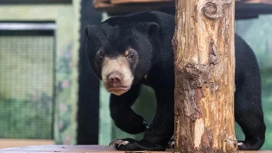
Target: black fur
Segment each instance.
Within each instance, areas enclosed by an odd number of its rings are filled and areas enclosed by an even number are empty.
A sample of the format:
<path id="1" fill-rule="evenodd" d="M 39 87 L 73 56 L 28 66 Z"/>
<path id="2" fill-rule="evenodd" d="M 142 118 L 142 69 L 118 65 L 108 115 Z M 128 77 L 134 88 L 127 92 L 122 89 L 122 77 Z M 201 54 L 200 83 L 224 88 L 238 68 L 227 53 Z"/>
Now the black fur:
<path id="1" fill-rule="evenodd" d="M 95 54 L 102 46 L 104 53 L 109 57 L 113 57 L 122 54 L 127 47 L 131 47 L 138 52 L 139 60 L 136 68 L 132 70 L 134 77 L 133 85 L 129 91 L 120 96 L 111 95 L 110 100 L 110 106 L 111 116 L 117 126 L 124 131 L 131 133 L 145 132 L 143 140 L 139 141 L 128 139 L 123 139 L 130 143 L 123 145 L 115 145 L 116 149 L 121 150 L 164 150 L 173 133 L 174 125 L 174 75 L 173 52 L 171 42 L 173 36 L 175 24 L 174 16 L 158 12 L 142 12 L 129 15 L 111 18 L 96 26 L 87 26 L 86 33 L 88 37 L 88 47 L 87 52 L 90 63 L 97 75 L 101 78 L 101 67 L 95 66 Z M 236 62 L 236 74 L 235 81 L 236 85 L 235 100 L 235 119 L 242 128 L 246 137 L 239 149 L 259 149 L 262 145 L 264 141 L 266 128 L 263 119 L 263 115 L 261 103 L 261 89 L 260 76 L 257 61 L 251 49 L 240 37 L 235 36 Z M 153 121 L 148 128 L 144 119 L 133 111 L 131 107 L 139 95 L 141 84 L 150 85 L 155 91 L 157 102 L 157 110 Z M 147 74 L 147 78 L 143 77 Z"/>

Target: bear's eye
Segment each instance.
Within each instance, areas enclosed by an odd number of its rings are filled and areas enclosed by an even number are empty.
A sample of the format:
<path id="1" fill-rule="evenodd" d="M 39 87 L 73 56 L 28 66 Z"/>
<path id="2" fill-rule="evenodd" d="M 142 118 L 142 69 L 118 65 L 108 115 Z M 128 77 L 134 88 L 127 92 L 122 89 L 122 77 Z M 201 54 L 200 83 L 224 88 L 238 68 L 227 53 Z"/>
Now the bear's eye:
<path id="1" fill-rule="evenodd" d="M 98 51 L 95 58 L 97 60 L 95 61 L 101 62 L 102 61 L 104 57 L 102 52 L 100 51 Z"/>
<path id="2" fill-rule="evenodd" d="M 127 56 L 127 58 L 132 59 L 136 56 L 132 53 L 129 53 Z"/>
<path id="3" fill-rule="evenodd" d="M 96 58 L 97 61 L 99 62 L 103 60 L 103 56 L 99 55 L 97 55 Z"/>

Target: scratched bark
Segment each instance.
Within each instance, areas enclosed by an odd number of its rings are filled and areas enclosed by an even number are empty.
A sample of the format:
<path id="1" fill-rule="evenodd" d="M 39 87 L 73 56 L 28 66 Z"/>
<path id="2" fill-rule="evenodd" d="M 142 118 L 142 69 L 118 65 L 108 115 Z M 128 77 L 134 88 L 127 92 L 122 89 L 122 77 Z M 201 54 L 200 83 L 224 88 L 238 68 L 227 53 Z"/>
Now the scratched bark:
<path id="1" fill-rule="evenodd" d="M 176 151 L 189 153 L 202 152 L 212 153 L 213 152 L 233 152 L 237 150 L 237 144 L 234 127 L 234 93 L 235 89 L 234 82 L 235 61 L 234 52 L 234 6 L 235 4 L 233 0 L 176 0 L 176 25 L 175 34 L 172 42 L 175 55 L 175 72 L 176 76 L 175 81 L 175 146 Z"/>

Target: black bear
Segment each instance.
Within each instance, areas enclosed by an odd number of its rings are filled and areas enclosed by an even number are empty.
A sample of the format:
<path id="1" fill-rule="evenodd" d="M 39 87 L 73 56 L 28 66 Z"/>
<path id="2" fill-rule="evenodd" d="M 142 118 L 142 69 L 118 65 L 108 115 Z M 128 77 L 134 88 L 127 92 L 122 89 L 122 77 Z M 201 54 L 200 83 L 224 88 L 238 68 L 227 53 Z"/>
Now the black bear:
<path id="1" fill-rule="evenodd" d="M 87 39 L 87 55 L 90 63 L 93 70 L 102 81 L 107 91 L 111 93 L 110 100 L 110 110 L 111 116 L 117 126 L 123 131 L 134 134 L 136 133 L 145 132 L 143 140 L 138 141 L 128 138 L 111 142 L 117 150 L 165 150 L 169 140 L 173 134 L 174 124 L 174 65 L 173 52 L 171 42 L 174 33 L 175 23 L 174 16 L 159 12 L 151 12 L 143 12 L 122 16 L 112 17 L 100 24 L 87 26 L 85 30 Z M 257 62 L 252 50 L 238 35 L 235 36 L 236 62 L 236 74 L 235 81 L 236 85 L 235 100 L 235 118 L 237 122 L 241 127 L 245 135 L 245 140 L 239 143 L 239 149 L 259 149 L 264 142 L 266 128 L 264 123 L 261 102 L 261 87 L 259 70 Z M 135 113 L 131 108 L 140 93 L 141 84 L 148 85 L 154 89 L 157 101 L 157 107 L 155 116 L 149 127 L 143 117 Z"/>

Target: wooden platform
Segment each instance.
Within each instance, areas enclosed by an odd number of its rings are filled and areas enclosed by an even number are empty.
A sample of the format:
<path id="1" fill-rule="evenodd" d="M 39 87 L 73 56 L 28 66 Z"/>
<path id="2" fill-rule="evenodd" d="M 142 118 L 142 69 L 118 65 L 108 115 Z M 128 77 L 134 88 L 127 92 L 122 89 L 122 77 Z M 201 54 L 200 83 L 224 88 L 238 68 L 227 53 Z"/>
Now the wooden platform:
<path id="1" fill-rule="evenodd" d="M 130 13 L 138 11 L 145 11 L 156 10 L 165 11 L 173 14 L 175 10 L 175 0 L 93 0 L 93 4 L 94 8 L 107 12 L 110 15 L 118 15 Z M 272 0 L 235 0 L 236 2 L 235 11 L 236 9 L 236 19 L 243 19 L 256 18 L 260 15 L 263 14 L 272 14 Z"/>
<path id="2" fill-rule="evenodd" d="M 3 148 L 20 147 L 24 146 L 41 145 L 52 145 L 54 144 L 54 140 L 49 140 L 33 139 L 0 139 L 0 149 Z"/>
<path id="3" fill-rule="evenodd" d="M 10 153 L 8 152 L 21 153 L 32 153 L 30 152 L 37 153 L 46 153 L 44 152 L 53 153 L 60 153 L 58 152 L 65 153 L 107 153 L 124 153 L 124 151 L 117 151 L 112 148 L 108 146 L 90 145 L 45 145 L 41 146 L 34 146 L 20 147 L 12 148 L 0 149 L 0 153 L 5 152 Z M 172 150 L 170 150 L 165 152 L 163 153 L 171 153 L 175 152 Z M 150 151 L 139 151 L 148 153 Z M 128 153 L 130 152 L 125 152 Z M 154 153 L 156 152 L 151 152 Z"/>
<path id="4" fill-rule="evenodd" d="M 0 153 L 45 153 L 132 153 L 131 151 L 117 151 L 112 148 L 108 146 L 88 145 L 44 145 L 42 146 L 32 146 L 22 147 L 10 148 L 0 149 Z M 136 153 L 174 153 L 174 150 L 168 150 L 164 152 L 160 151 L 139 151 L 133 153 Z M 239 151 L 239 153 L 256 153 L 254 152 L 263 153 L 272 153 L 272 151 Z"/>

